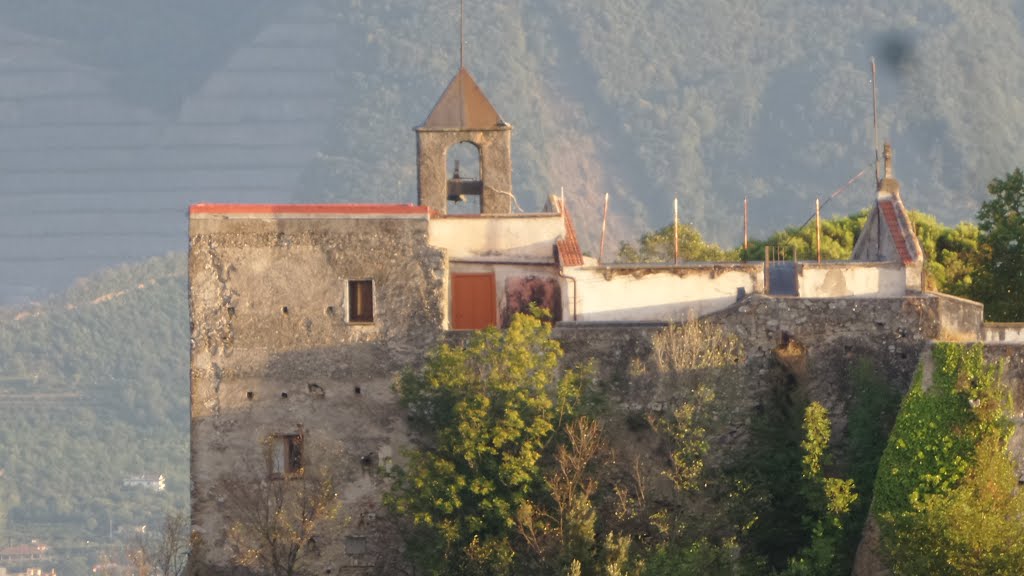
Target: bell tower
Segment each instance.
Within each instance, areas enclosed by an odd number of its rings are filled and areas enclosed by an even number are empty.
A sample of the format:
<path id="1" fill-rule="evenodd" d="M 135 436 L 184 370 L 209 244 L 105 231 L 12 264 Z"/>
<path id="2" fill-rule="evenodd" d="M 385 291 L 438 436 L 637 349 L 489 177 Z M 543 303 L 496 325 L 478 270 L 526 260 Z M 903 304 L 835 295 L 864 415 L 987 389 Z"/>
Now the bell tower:
<path id="1" fill-rule="evenodd" d="M 479 196 L 481 214 L 506 214 L 511 212 L 513 204 L 511 170 L 511 126 L 503 121 L 466 68 L 461 66 L 422 126 L 417 128 L 418 203 L 441 213 L 447 213 L 448 201 L 458 201 L 466 196 Z M 447 170 L 447 158 L 450 148 L 463 143 L 471 144 L 479 154 L 479 174 L 477 179 L 462 178 L 457 172 L 449 177 Z"/>
<path id="2" fill-rule="evenodd" d="M 424 123 L 417 129 L 418 203 L 443 214 L 447 214 L 449 202 L 459 202 L 469 196 L 478 197 L 481 214 L 510 214 L 515 201 L 512 191 L 510 144 L 511 140 L 511 126 L 503 121 L 465 66 L 464 0 L 460 0 L 459 25 L 459 69 Z M 455 159 L 453 172 L 449 175 L 447 171 L 449 153 L 454 147 L 467 148 L 477 155 L 479 173 L 466 179 L 460 173 L 459 162 Z"/>

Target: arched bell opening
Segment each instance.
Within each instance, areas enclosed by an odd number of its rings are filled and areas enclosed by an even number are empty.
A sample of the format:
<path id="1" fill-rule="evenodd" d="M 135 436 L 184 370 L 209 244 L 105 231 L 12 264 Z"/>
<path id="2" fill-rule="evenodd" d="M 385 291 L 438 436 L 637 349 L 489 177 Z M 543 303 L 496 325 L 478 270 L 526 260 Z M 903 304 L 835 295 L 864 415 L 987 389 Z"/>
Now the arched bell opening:
<path id="1" fill-rule="evenodd" d="M 447 179 L 447 214 L 478 214 L 482 213 L 481 202 L 483 187 L 481 169 L 481 151 L 475 143 L 468 141 L 463 141 L 452 146 L 446 151 Z"/>

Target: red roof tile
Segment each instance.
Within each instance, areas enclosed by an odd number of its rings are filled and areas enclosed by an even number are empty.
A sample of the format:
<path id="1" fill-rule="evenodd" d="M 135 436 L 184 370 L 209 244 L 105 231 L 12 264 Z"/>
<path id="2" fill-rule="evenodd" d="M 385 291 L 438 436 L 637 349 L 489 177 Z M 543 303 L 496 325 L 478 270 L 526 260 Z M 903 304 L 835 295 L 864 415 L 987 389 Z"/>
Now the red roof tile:
<path id="1" fill-rule="evenodd" d="M 889 200 L 880 200 L 878 204 L 883 217 L 903 264 L 911 264 L 914 260 L 907 246 L 907 241 L 898 218 L 893 201 Z"/>
<path id="2" fill-rule="evenodd" d="M 567 209 L 563 202 L 559 202 L 565 224 L 566 232 L 565 238 L 557 241 L 557 247 L 559 260 L 564 267 L 576 267 L 584 265 L 581 251 L 572 220 Z"/>

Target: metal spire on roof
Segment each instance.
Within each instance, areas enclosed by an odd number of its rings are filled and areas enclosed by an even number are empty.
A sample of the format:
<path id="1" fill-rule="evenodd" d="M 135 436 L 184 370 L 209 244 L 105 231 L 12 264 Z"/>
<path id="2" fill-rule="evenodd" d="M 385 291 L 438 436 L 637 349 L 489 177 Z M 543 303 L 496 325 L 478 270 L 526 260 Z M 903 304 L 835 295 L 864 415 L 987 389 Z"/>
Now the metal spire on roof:
<path id="1" fill-rule="evenodd" d="M 464 0 L 460 0 L 460 21 L 459 26 L 460 48 L 459 54 L 460 56 L 460 69 L 464 68 L 464 49 L 465 45 L 464 34 Z"/>
<path id="2" fill-rule="evenodd" d="M 872 99 L 873 107 L 873 123 L 874 143 L 873 141 L 875 160 L 874 165 L 876 182 L 879 182 L 881 177 L 879 173 L 879 158 L 878 125 L 878 114 L 877 112 L 878 104 L 877 77 L 875 60 L 873 57 L 870 59 L 871 69 Z"/>

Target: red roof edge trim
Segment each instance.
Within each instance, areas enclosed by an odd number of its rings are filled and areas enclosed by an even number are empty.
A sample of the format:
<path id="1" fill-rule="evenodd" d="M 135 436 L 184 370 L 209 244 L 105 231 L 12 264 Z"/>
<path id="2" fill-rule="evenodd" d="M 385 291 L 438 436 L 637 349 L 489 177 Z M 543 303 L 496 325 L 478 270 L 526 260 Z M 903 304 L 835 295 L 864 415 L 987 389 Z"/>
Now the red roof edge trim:
<path id="1" fill-rule="evenodd" d="M 559 260 L 564 267 L 575 267 L 582 266 L 584 262 L 573 223 L 566 206 L 563 202 L 559 201 L 559 206 L 564 219 L 566 233 L 566 237 L 556 242 L 558 252 Z"/>
<path id="2" fill-rule="evenodd" d="M 418 214 L 429 215 L 429 207 L 404 204 L 216 204 L 200 203 L 191 205 L 189 209 L 189 215 L 206 214 L 221 214 L 225 215 L 238 214 L 296 214 L 383 215 L 401 215 Z"/>

